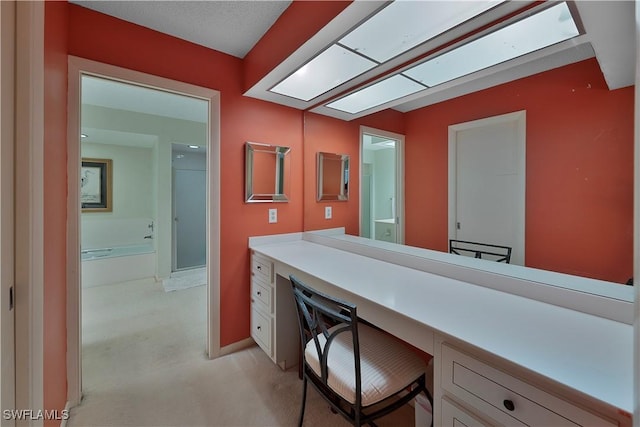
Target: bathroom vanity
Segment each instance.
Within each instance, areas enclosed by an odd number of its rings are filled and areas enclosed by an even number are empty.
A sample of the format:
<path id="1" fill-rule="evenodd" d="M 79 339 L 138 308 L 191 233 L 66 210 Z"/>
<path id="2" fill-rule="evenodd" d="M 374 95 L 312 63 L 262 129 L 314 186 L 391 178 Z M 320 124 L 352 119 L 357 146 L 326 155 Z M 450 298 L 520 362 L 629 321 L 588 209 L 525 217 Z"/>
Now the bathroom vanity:
<path id="1" fill-rule="evenodd" d="M 533 425 L 631 426 L 633 407 L 633 326 L 625 321 L 633 305 L 615 295 L 618 290 L 614 287 L 612 297 L 603 297 L 540 283 L 540 277 L 515 277 L 497 270 L 478 271 L 472 259 L 451 260 L 452 255 L 349 236 L 337 230 L 249 238 L 251 261 L 252 336 L 273 361 L 285 369 L 298 363 L 298 331 L 289 278 L 291 273 L 311 286 L 357 304 L 359 316 L 434 357 L 434 426 L 495 426 Z M 575 278 L 589 286 L 595 285 L 588 279 Z"/>

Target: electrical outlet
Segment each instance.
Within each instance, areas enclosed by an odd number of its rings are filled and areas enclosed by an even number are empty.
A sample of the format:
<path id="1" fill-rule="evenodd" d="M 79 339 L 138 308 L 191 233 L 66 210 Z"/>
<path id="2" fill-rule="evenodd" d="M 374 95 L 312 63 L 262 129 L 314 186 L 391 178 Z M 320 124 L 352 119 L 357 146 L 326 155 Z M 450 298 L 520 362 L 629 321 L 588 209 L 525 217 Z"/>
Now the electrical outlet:
<path id="1" fill-rule="evenodd" d="M 325 209 L 325 219 L 331 219 L 332 217 L 332 207 L 330 206 L 326 206 Z"/>
<path id="2" fill-rule="evenodd" d="M 269 209 L 269 213 L 268 220 L 269 223 L 277 223 L 277 209 L 273 208 L 271 209 Z"/>

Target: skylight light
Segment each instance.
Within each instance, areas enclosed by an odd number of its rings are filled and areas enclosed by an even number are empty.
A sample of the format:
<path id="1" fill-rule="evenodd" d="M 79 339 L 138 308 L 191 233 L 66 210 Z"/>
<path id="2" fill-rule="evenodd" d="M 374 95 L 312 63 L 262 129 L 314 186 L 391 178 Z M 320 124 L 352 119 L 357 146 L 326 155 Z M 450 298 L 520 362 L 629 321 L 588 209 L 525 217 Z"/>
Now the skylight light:
<path id="1" fill-rule="evenodd" d="M 428 40 L 462 23 L 502 2 L 502 0 L 482 1 L 414 1 L 396 0 L 341 39 L 339 43 L 380 63 L 387 61 Z"/>
<path id="2" fill-rule="evenodd" d="M 397 74 L 330 103 L 325 106 L 353 114 L 381 105 L 394 99 L 412 94 L 425 89 L 424 86 L 404 76 Z"/>
<path id="3" fill-rule="evenodd" d="M 270 91 L 305 101 L 308 101 L 328 91 L 376 66 L 376 63 L 337 45 L 333 45 L 270 90 Z"/>
<path id="4" fill-rule="evenodd" d="M 269 90 L 269 91 L 308 102 L 375 67 L 462 23 L 504 1 L 500 0 L 444 1 L 428 1 L 396 0 L 385 7 L 336 43 Z"/>
<path id="5" fill-rule="evenodd" d="M 559 3 L 540 12 L 477 39 L 423 63 L 403 72 L 406 75 L 429 86 L 434 86 L 483 69 L 518 57 L 572 38 L 580 34 L 566 3 Z"/>
<path id="6" fill-rule="evenodd" d="M 381 81 L 326 104 L 327 107 L 353 114 L 357 114 L 377 106 L 396 100 L 425 89 L 498 64 L 581 35 L 567 4 L 563 2 L 554 5 L 458 47 Z"/>

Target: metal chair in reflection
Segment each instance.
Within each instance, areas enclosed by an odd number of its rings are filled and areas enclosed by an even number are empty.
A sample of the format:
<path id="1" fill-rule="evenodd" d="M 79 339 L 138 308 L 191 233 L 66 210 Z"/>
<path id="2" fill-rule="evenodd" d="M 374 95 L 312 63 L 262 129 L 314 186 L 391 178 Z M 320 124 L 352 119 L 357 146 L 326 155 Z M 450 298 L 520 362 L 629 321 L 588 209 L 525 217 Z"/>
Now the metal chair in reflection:
<path id="1" fill-rule="evenodd" d="M 512 247 L 484 243 L 451 239 L 449 242 L 449 253 L 460 255 L 471 256 L 475 258 L 492 260 L 498 262 L 510 263 Z"/>
<path id="2" fill-rule="evenodd" d="M 303 358 L 303 392 L 299 426 L 303 424 L 308 381 L 330 405 L 333 411 L 340 414 L 356 426 L 367 424 L 375 426 L 374 420 L 395 411 L 423 392 L 433 401 L 425 385 L 426 363 L 412 349 L 385 333 L 358 320 L 356 305 L 319 292 L 306 285 L 294 277 L 290 276 L 298 314 Z"/>

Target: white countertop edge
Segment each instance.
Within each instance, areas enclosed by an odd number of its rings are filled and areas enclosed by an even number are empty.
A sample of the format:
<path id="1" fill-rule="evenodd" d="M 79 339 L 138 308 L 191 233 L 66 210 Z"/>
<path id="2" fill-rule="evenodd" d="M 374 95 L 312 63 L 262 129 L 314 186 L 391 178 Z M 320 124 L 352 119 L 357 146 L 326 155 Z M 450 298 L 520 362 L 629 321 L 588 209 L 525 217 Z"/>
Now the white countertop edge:
<path id="1" fill-rule="evenodd" d="M 294 241 L 298 241 L 302 239 L 302 232 L 296 232 L 292 233 L 278 234 L 273 235 L 255 236 L 249 237 L 248 241 L 248 245 L 250 249 L 252 249 L 258 246 L 281 243 L 289 242 Z"/>

